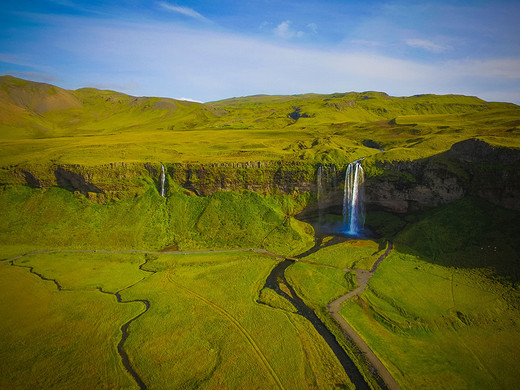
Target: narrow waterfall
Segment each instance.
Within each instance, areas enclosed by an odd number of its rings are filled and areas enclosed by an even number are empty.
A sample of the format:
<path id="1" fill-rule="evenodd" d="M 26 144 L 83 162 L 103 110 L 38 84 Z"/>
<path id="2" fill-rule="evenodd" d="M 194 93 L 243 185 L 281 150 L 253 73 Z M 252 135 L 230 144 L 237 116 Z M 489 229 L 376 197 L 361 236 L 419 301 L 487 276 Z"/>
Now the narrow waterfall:
<path id="1" fill-rule="evenodd" d="M 320 201 L 322 200 L 326 190 L 325 187 L 324 182 L 323 171 L 323 167 L 324 166 L 320 165 L 317 170 L 316 176 L 317 190 L 317 195 L 318 205 L 321 210 L 321 206 Z"/>
<path id="2" fill-rule="evenodd" d="M 317 170 L 316 176 L 317 192 L 318 211 L 319 223 L 321 225 L 323 221 L 323 203 L 325 192 L 326 192 L 324 176 L 323 167 L 324 166 L 320 165 Z"/>
<path id="3" fill-rule="evenodd" d="M 160 193 L 162 197 L 165 197 L 165 169 L 163 164 L 161 164 L 161 179 L 160 177 L 161 183 L 161 191 Z"/>
<path id="4" fill-rule="evenodd" d="M 364 199 L 364 172 L 361 164 L 361 160 L 357 160 L 348 165 L 345 177 L 344 197 L 343 206 L 343 215 L 344 219 L 343 228 L 343 233 L 353 236 L 359 236 L 363 229 L 365 220 Z"/>

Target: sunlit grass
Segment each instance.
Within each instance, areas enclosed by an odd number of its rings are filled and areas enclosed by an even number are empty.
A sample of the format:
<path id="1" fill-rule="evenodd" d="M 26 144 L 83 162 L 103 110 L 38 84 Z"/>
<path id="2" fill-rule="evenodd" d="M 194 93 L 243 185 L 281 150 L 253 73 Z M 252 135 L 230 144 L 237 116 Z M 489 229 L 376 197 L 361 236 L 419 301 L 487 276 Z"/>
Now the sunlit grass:
<path id="1" fill-rule="evenodd" d="M 18 382 L 20 388 L 33 388 L 35 383 L 44 383 L 49 387 L 113 386 L 134 389 L 131 379 L 121 366 L 116 350 L 120 325 L 133 316 L 121 317 L 120 310 L 136 315 L 144 309 L 142 303 L 118 304 L 115 297 L 99 292 L 97 288 L 121 290 L 122 300 L 145 299 L 150 302 L 150 309 L 130 325 L 130 335 L 124 347 L 135 370 L 149 388 L 211 388 L 215 387 L 296 388 L 327 388 L 336 385 L 351 386 L 341 366 L 326 344 L 307 321 L 297 314 L 256 303 L 265 278 L 275 264 L 276 259 L 248 252 L 190 255 L 157 255 L 86 253 L 51 253 L 30 255 L 15 261 L 17 265 L 34 267 L 34 271 L 46 278 L 53 278 L 65 289 L 59 292 L 52 281 L 43 281 L 27 269 L 1 264 L 5 290 L 0 295 L 0 306 L 3 314 L 4 336 L 1 340 L 3 354 L 2 365 L 11 374 L 6 380 L 9 387 Z M 39 355 L 39 364 L 30 373 L 25 370 L 27 359 Z M 142 271 L 137 268 L 146 258 L 147 262 Z M 46 321 L 33 321 L 38 316 L 45 316 Z M 105 305 L 103 313 L 96 314 L 100 305 Z M 31 313 L 26 319 L 23 314 L 26 309 Z M 55 347 L 62 344 L 67 346 L 62 350 Z M 47 367 L 45 374 L 38 367 Z M 23 381 L 14 378 L 23 374 Z M 97 361 L 88 360 L 95 354 Z M 17 343 L 16 348 L 6 348 Z"/>

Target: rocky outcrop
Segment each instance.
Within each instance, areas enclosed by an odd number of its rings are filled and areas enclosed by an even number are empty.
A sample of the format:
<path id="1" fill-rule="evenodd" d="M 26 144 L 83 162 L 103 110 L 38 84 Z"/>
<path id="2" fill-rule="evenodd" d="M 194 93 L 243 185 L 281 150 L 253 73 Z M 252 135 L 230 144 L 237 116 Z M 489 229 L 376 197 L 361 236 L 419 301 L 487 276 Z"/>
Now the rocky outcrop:
<path id="1" fill-rule="evenodd" d="M 166 164 L 168 175 L 172 180 L 198 195 L 206 196 L 219 191 L 236 191 L 249 190 L 264 194 L 312 192 L 316 190 L 314 176 L 314 167 L 303 163 L 293 162 L 262 162 L 255 161 L 251 162 L 197 164 Z"/>
<path id="2" fill-rule="evenodd" d="M 424 161 L 402 162 L 395 164 L 385 164 L 384 168 L 387 174 L 377 178 L 368 178 L 366 182 L 365 199 L 368 207 L 379 208 L 393 212 L 400 213 L 422 210 L 448 203 L 463 197 L 466 193 L 464 179 L 453 173 L 437 161 Z"/>
<path id="3" fill-rule="evenodd" d="M 75 173 L 65 169 L 63 167 L 59 167 L 53 171 L 56 178 L 56 182 L 58 186 L 74 192 L 79 192 L 87 196 L 89 192 L 94 193 L 102 193 L 102 190 L 92 183 L 88 181 L 84 176 L 78 173 Z"/>
<path id="4" fill-rule="evenodd" d="M 467 173 L 469 177 L 467 189 L 468 194 L 474 195 L 506 208 L 520 210 L 520 150 L 512 148 L 493 146 L 481 140 L 475 139 L 470 139 L 453 145 L 448 154 L 452 159 L 456 160 L 462 169 Z"/>
<path id="5" fill-rule="evenodd" d="M 520 150 L 493 146 L 481 140 L 471 139 L 453 145 L 449 151 L 429 158 L 412 161 L 388 162 L 376 164 L 375 171 L 380 173 L 366 179 L 366 206 L 398 213 L 418 211 L 448 203 L 468 195 L 480 197 L 503 207 L 520 210 Z"/>
<path id="6" fill-rule="evenodd" d="M 238 191 L 249 190 L 264 194 L 284 194 L 316 192 L 315 169 L 314 165 L 291 161 L 287 162 L 277 161 L 270 162 L 251 161 L 231 163 L 163 163 L 166 169 L 167 185 L 170 180 L 199 196 L 207 196 L 219 191 Z M 0 170 L 0 185 L 20 184 L 43 189 L 58 186 L 73 192 L 78 192 L 101 202 L 112 199 L 138 196 L 153 184 L 159 191 L 160 183 L 161 163 L 113 163 L 96 166 L 87 166 L 76 164 L 67 164 L 44 166 L 37 165 L 12 167 Z"/>

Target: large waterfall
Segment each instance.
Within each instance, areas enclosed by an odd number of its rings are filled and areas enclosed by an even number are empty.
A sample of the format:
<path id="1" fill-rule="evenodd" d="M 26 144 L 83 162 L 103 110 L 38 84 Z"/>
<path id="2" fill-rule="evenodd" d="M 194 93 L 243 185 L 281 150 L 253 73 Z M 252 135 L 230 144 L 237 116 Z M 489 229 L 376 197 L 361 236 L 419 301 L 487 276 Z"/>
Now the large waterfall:
<path id="1" fill-rule="evenodd" d="M 357 160 L 348 165 L 345 177 L 344 197 L 343 204 L 343 215 L 344 219 L 343 228 L 343 233 L 353 236 L 359 236 L 363 229 L 365 220 L 364 199 L 364 173 L 361 164 L 361 160 Z"/>
<path id="2" fill-rule="evenodd" d="M 161 183 L 161 192 L 160 192 L 162 197 L 165 197 L 165 169 L 163 164 L 161 164 L 161 179 L 160 177 Z"/>

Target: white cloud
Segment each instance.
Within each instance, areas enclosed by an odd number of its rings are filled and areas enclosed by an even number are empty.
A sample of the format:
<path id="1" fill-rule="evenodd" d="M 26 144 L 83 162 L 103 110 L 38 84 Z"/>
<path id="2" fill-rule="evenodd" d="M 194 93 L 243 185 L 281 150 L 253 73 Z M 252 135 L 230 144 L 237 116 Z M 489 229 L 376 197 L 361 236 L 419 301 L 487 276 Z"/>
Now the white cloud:
<path id="1" fill-rule="evenodd" d="M 211 101 L 229 97 L 256 94 L 291 94 L 311 92 L 322 93 L 374 90 L 383 91 L 393 95 L 412 95 L 420 93 L 452 93 L 476 95 L 486 99 L 491 92 L 494 100 L 510 101 L 520 89 L 520 58 L 477 59 L 461 61 L 437 61 L 428 63 L 380 54 L 368 54 L 364 49 L 346 51 L 343 46 L 324 49 L 302 47 L 292 44 L 240 36 L 235 34 L 179 27 L 168 23 L 115 23 L 111 21 L 92 23 L 92 19 L 60 18 L 59 23 L 41 33 L 39 40 L 29 43 L 23 58 L 24 62 L 53 67 L 53 71 L 62 81 L 65 88 L 75 88 L 97 84 L 110 83 L 128 87 L 120 91 L 135 95 L 158 96 L 189 96 L 199 101 Z M 77 62 L 71 64 L 49 55 L 48 51 L 65 52 Z M 4 53 L 0 58 L 12 62 L 21 58 L 12 53 Z M 133 80 L 139 80 L 138 89 L 128 90 Z M 38 50 L 42 41 L 48 45 L 45 50 Z M 294 31 L 289 23 L 285 31 Z"/>
<path id="2" fill-rule="evenodd" d="M 291 27 L 292 22 L 288 20 L 282 22 L 274 29 L 274 33 L 278 36 L 284 39 L 301 38 L 304 34 L 304 32 L 295 30 Z"/>
<path id="3" fill-rule="evenodd" d="M 440 45 L 428 40 L 420 39 L 407 39 L 405 42 L 408 46 L 421 49 L 432 52 L 436 53 L 440 53 L 446 50 L 448 48 L 447 47 Z"/>
<path id="4" fill-rule="evenodd" d="M 159 2 L 158 5 L 162 8 L 166 10 L 184 15 L 201 21 L 209 21 L 209 20 L 198 12 L 191 8 L 187 7 L 180 6 L 169 4 L 171 3 L 163 2 Z"/>
<path id="5" fill-rule="evenodd" d="M 520 58 L 502 58 L 498 59 L 454 61 L 447 62 L 447 66 L 464 76 L 471 77 L 504 78 L 502 79 L 516 79 L 520 80 Z"/>
<path id="6" fill-rule="evenodd" d="M 174 98 L 177 100 L 187 101 L 189 102 L 202 103 L 202 102 L 197 100 L 185 97 L 181 97 L 179 98 Z"/>
<path id="7" fill-rule="evenodd" d="M 262 30 L 263 30 L 271 26 L 273 24 L 270 22 L 264 21 L 260 24 L 259 29 Z"/>
<path id="8" fill-rule="evenodd" d="M 316 23 L 310 23 L 306 26 L 311 30 L 312 33 L 316 34 L 318 30 L 318 27 Z"/>

